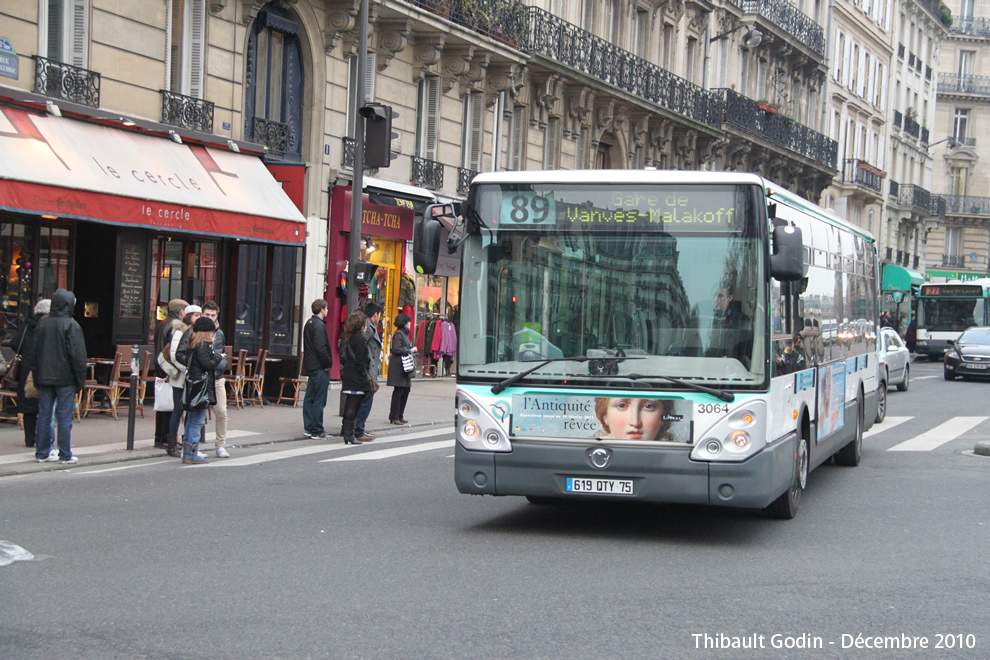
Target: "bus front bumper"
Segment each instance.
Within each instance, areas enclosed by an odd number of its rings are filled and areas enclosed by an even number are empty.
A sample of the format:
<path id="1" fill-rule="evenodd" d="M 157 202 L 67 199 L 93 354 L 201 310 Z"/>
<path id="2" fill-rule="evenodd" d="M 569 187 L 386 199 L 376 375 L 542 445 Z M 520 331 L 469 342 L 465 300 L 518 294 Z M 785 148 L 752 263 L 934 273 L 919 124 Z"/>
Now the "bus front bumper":
<path id="1" fill-rule="evenodd" d="M 743 462 L 706 462 L 690 460 L 688 448 L 645 447 L 641 448 L 569 445 L 514 440 L 512 453 L 468 451 L 457 442 L 455 452 L 455 482 L 459 491 L 467 494 L 516 495 L 546 498 L 632 500 L 665 503 L 694 504 L 748 508 L 764 508 L 791 486 L 794 474 L 795 437 L 791 435 L 777 442 Z M 568 478 L 632 481 L 632 494 L 573 493 L 567 490 Z M 605 469 L 595 469 L 592 464 L 591 453 L 603 447 L 611 454 Z"/>

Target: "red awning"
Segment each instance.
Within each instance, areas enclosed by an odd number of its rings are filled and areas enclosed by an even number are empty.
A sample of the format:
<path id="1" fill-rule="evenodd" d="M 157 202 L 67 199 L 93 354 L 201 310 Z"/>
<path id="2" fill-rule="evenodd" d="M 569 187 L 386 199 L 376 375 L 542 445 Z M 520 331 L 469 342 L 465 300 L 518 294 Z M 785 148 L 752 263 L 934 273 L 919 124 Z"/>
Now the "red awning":
<path id="1" fill-rule="evenodd" d="M 259 158 L 198 146 L 186 145 L 85 122 L 1 106 L 0 117 L 0 209 L 107 223 L 298 245 L 305 243 L 305 219 Z"/>

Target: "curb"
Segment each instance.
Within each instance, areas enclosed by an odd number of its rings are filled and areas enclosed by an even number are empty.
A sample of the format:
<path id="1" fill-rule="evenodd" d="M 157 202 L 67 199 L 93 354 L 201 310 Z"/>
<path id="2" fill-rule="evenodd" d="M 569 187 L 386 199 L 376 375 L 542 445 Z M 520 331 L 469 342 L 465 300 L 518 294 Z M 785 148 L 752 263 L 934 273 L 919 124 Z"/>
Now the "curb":
<path id="1" fill-rule="evenodd" d="M 40 463 L 33 461 L 0 465 L 0 478 L 47 472 L 65 471 L 82 467 L 111 464 L 155 458 L 170 458 L 162 448 L 115 451 L 90 455 L 71 466 L 58 463 Z M 231 447 L 252 447 L 261 445 L 276 444 L 301 441 L 328 442 L 320 440 L 314 440 L 300 434 L 299 436 L 273 438 L 245 437 L 242 442 L 227 445 Z M 369 430 L 377 433 L 394 430 L 424 429 L 432 427 L 449 426 L 449 423 L 426 422 L 399 427 L 394 426 L 381 429 L 374 428 Z M 334 435 L 330 441 L 342 442 L 341 436 Z"/>

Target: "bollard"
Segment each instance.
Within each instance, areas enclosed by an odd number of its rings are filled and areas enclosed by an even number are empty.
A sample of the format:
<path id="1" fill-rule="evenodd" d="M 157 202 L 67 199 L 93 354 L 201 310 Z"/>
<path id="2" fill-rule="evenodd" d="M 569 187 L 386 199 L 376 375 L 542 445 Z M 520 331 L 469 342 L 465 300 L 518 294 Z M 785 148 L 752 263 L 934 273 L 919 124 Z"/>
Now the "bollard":
<path id="1" fill-rule="evenodd" d="M 138 345 L 132 345 L 132 353 L 129 390 L 128 413 L 128 424 L 126 450 L 134 450 L 134 441 L 136 414 L 136 400 L 138 376 L 138 355 L 139 349 Z"/>

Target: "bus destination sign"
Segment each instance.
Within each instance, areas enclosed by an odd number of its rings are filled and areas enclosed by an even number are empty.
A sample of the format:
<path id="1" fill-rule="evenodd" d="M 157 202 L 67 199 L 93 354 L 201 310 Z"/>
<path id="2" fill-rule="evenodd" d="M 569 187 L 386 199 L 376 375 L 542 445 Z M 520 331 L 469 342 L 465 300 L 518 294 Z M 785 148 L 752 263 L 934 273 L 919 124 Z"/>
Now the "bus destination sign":
<path id="1" fill-rule="evenodd" d="M 983 287 L 976 285 L 963 285 L 959 284 L 947 285 L 937 285 L 927 284 L 921 286 L 921 296 L 960 297 L 983 297 Z"/>

